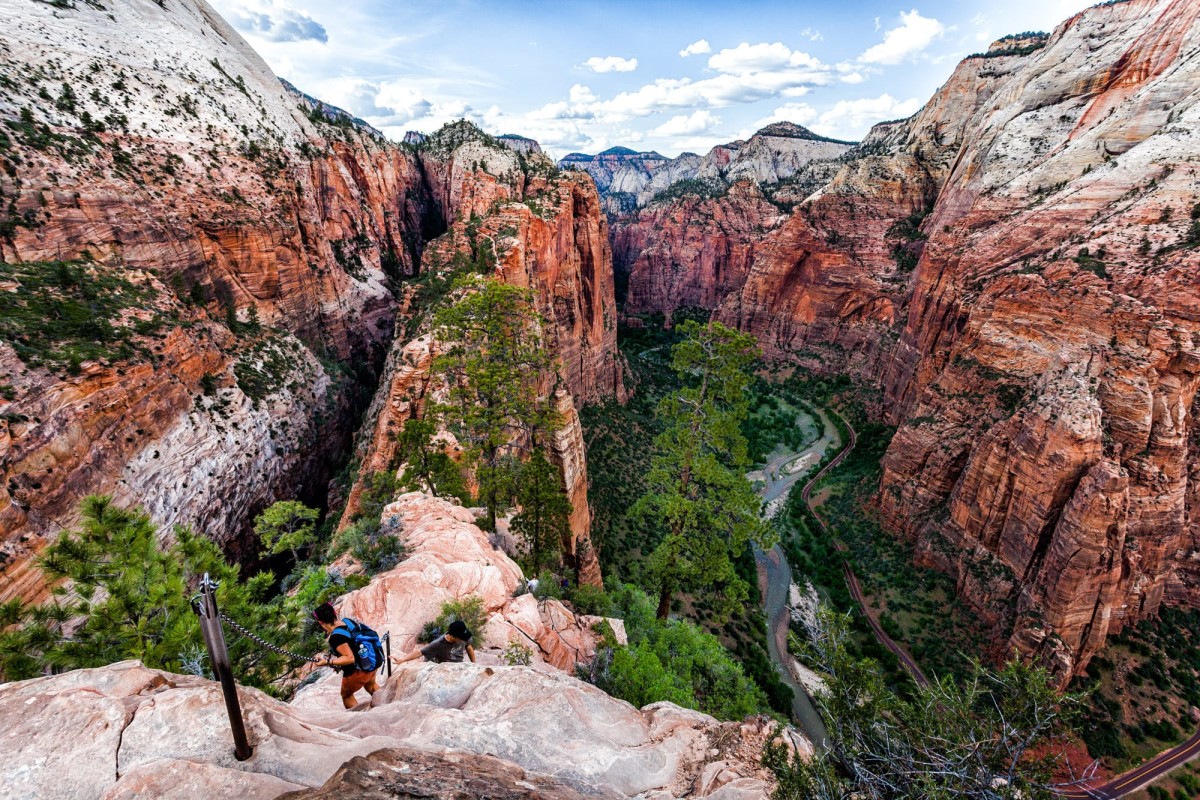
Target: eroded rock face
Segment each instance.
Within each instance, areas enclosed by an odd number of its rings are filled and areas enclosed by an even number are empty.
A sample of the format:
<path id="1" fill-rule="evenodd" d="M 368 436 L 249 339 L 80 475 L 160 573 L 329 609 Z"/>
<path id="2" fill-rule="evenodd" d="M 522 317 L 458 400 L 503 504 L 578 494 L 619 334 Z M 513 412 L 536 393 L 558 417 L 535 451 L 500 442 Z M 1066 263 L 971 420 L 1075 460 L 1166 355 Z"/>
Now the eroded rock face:
<path id="1" fill-rule="evenodd" d="M 726 723 L 664 703 L 638 710 L 558 671 L 452 664 L 409 667 L 398 672 L 376 695 L 370 707 L 353 712 L 292 706 L 250 689 L 238 690 L 253 755 L 245 762 L 236 762 L 219 683 L 147 669 L 135 661 L 112 666 L 0 686 L 6 757 L 0 769 L 7 797 L 35 800 L 144 797 L 182 798 L 199 789 L 203 796 L 274 797 L 294 789 L 359 785 L 377 768 L 387 776 L 403 757 L 411 767 L 395 780 L 419 796 L 437 796 L 457 781 L 476 786 L 490 773 L 498 790 L 522 781 L 551 797 L 761 797 L 770 792 L 770 777 L 759 764 L 764 743 L 775 734 L 774 722 Z M 424 781 L 427 767 L 440 761 L 445 771 L 441 778 Z M 805 753 L 812 751 L 789 731 L 784 738 Z M 375 763 L 364 772 L 363 759 Z"/>
<path id="2" fill-rule="evenodd" d="M 503 240 L 504 279 L 532 289 L 548 324 L 545 343 L 561 356 L 563 380 L 578 403 L 622 394 L 607 230 L 594 189 L 582 175 L 550 180 L 550 163 L 528 139 L 490 140 L 470 126 L 423 139 L 414 149 L 395 146 L 347 115 L 281 84 L 245 42 L 201 0 L 177 3 L 58 9 L 37 2 L 4 9 L 0 70 L 32 79 L 0 86 L 0 117 L 7 121 L 0 177 L 0 258 L 9 263 L 86 258 L 146 289 L 161 332 L 137 337 L 142 354 L 69 365 L 31 366 L 0 341 L 0 550 L 0 598 L 40 599 L 45 589 L 32 560 L 50 535 L 72 524 L 82 495 L 111 492 L 122 503 L 145 505 L 163 529 L 189 523 L 235 551 L 254 514 L 277 499 L 320 493 L 329 476 L 326 456 L 350 445 L 354 390 L 371 389 L 397 330 L 407 332 L 413 293 L 403 279 L 431 268 L 426 251 L 447 256 L 462 248 L 472 219 L 502 205 L 501 220 L 483 234 Z M 386 460 L 396 416 L 374 414 L 360 450 L 370 460 Z M 381 380 L 389 399 L 416 379 L 397 362 L 412 338 L 403 334 Z M 577 465 L 567 491 L 587 493 L 582 453 L 561 452 L 559 462 Z M 577 499 L 574 539 L 585 542 L 590 519 L 585 495 Z"/>
<path id="3" fill-rule="evenodd" d="M 1200 148 L 1191 120 L 1200 114 L 1190 89 L 1198 77 L 1196 66 L 1180 56 L 1200 40 L 1200 3 L 1135 1 L 1077 15 L 1060 27 L 1024 70 L 1014 70 L 972 122 L 973 129 L 933 209 L 897 358 L 883 376 L 896 419 L 906 419 L 886 455 L 881 509 L 894 527 L 915 538 L 928 559 L 953 570 L 964 597 L 1012 632 L 1008 643 L 1051 664 L 1065 680 L 1083 667 L 1111 632 L 1155 613 L 1164 600 L 1200 605 L 1194 577 L 1196 538 L 1190 506 L 1194 398 L 1198 380 L 1196 283 L 1190 278 L 1200 254 L 1187 240 L 1189 221 L 1163 213 L 1167 206 L 1189 209 L 1200 201 L 1196 168 L 1188 162 Z"/>
<path id="4" fill-rule="evenodd" d="M 121 502 L 144 503 L 163 526 L 188 522 L 225 544 L 243 532 L 248 516 L 273 500 L 322 479 L 322 462 L 306 444 L 320 439 L 335 447 L 350 436 L 343 387 L 314 354 L 368 363 L 390 342 L 394 306 L 382 262 L 398 275 L 415 265 L 401 230 L 420 228 L 427 209 L 404 191 L 419 180 L 414 158 L 359 129 L 307 118 L 309 103 L 285 89 L 247 45 L 205 4 L 189 0 L 166 7 L 141 3 L 67 9 L 25 3 L 5 9 L 0 70 L 37 78 L 0 89 L 0 115 L 18 126 L 7 128 L 0 216 L 7 226 L 0 240 L 0 258 L 9 263 L 90 257 L 109 271 L 147 287 L 162 332 L 139 338 L 147 354 L 82 363 L 77 370 L 28 366 L 0 342 L 0 381 L 11 387 L 0 426 L 0 540 L 6 557 L 0 597 L 38 598 L 41 578 L 28 565 L 47 535 L 71 523 L 84 493 L 113 492 Z M 229 317 L 249 325 L 253 315 L 276 333 L 234 335 Z M 40 89 L 64 100 L 48 104 L 35 96 Z M 264 378 L 248 389 L 252 369 Z"/>
<path id="5" fill-rule="evenodd" d="M 366 800 L 463 800 L 486 797 L 494 800 L 581 800 L 585 797 L 617 796 L 598 792 L 585 795 L 560 782 L 532 775 L 512 764 L 486 755 L 435 754 L 412 750 L 388 749 L 350 760 L 320 788 L 283 795 L 279 800 L 309 800 L 355 798 Z"/>
<path id="6" fill-rule="evenodd" d="M 391 632 L 394 653 L 411 652 L 424 625 L 438 616 L 444 603 L 472 596 L 481 597 L 488 619 L 476 651 L 482 663 L 501 664 L 501 654 L 511 640 L 531 649 L 534 661 L 567 672 L 593 659 L 600 637 L 592 628 L 606 622 L 599 618 L 576 615 L 554 598 L 540 601 L 528 594 L 513 596 L 527 584 L 519 566 L 493 545 L 488 535 L 475 525 L 472 510 L 415 491 L 402 496 L 384 510 L 381 529 L 399 538 L 405 545 L 406 559 L 394 569 L 375 577 L 369 585 L 346 595 L 338 605 L 338 613 L 365 621 L 381 633 Z M 336 692 L 337 676 L 327 676 L 320 692 L 307 691 L 302 703 L 320 702 L 333 709 L 341 705 Z M 623 626 L 618 619 L 611 622 L 616 631 L 623 635 Z"/>
<path id="7" fill-rule="evenodd" d="M 824 370 L 856 374 L 884 388 L 884 415 L 900 426 L 884 461 L 879 510 L 890 529 L 913 540 L 920 559 L 955 575 L 961 596 L 994 625 L 997 652 L 1014 647 L 1053 666 L 1064 681 L 1084 667 L 1108 634 L 1157 612 L 1163 602 L 1200 606 L 1196 490 L 1197 286 L 1200 234 L 1191 217 L 1200 200 L 1198 67 L 1188 54 L 1200 44 L 1200 1 L 1133 0 L 1089 9 L 1066 21 L 1044 41 L 998 41 L 985 57 L 968 58 L 923 109 L 908 120 L 878 126 L 861 146 L 837 159 L 834 177 L 815 186 L 793 213 L 760 232 L 742 197 L 693 202 L 691 213 L 719 219 L 722 236 L 738 214 L 740 238 L 703 237 L 671 222 L 672 207 L 642 209 L 661 221 L 659 239 L 636 219 L 615 225 L 619 263 L 631 264 L 630 308 L 653 312 L 692 302 L 714 310 L 717 319 L 756 334 L 768 353 Z"/>

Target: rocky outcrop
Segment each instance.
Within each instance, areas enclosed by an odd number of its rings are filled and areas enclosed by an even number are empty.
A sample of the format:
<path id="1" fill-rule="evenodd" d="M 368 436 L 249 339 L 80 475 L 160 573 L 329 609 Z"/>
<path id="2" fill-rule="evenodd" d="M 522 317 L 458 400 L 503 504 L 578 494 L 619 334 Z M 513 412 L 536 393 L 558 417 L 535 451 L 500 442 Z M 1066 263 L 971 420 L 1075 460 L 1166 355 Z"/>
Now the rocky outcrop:
<path id="1" fill-rule="evenodd" d="M 1199 77 L 1194 63 L 1180 56 L 1200 41 L 1200 2 L 1132 2 L 1089 10 L 1068 21 L 998 87 L 998 99 L 980 110 L 934 207 L 897 358 L 883 376 L 896 418 L 910 420 L 896 435 L 884 463 L 882 510 L 893 527 L 916 539 L 926 558 L 956 573 L 963 596 L 1012 631 L 1009 643 L 1053 666 L 1065 678 L 1083 667 L 1112 631 L 1156 613 L 1164 600 L 1200 605 L 1194 577 L 1197 543 L 1190 502 L 1192 411 L 1200 373 L 1194 281 L 1186 277 L 1200 261 L 1187 216 L 1163 210 L 1197 205 L 1195 169 L 1186 163 L 1200 151 L 1200 141 L 1185 121 L 1200 114 L 1192 88 Z"/>
<path id="2" fill-rule="evenodd" d="M 448 778 L 488 766 L 498 784 L 522 775 L 535 787 L 590 797 L 710 797 L 732 800 L 760 798 L 770 791 L 771 779 L 759 764 L 763 746 L 777 726 L 758 720 L 724 723 L 664 702 L 639 710 L 563 673 L 544 673 L 529 668 L 431 664 L 399 670 L 378 692 L 370 705 L 355 713 L 298 708 L 251 689 L 238 689 L 253 756 L 236 762 L 219 683 L 152 670 L 133 661 L 0 686 L 0 713 L 9 723 L 4 734 L 6 758 L 0 769 L 8 797 L 33 800 L 146 797 L 183 798 L 200 787 L 202 796 L 276 797 L 292 789 L 313 789 L 355 773 L 356 757 L 392 764 L 397 756 L 379 751 L 402 751 L 419 765 L 444 760 Z M 440 779 L 430 784 L 409 783 L 429 795 L 446 785 Z M 806 742 L 784 738 L 808 753 Z"/>
<path id="3" fill-rule="evenodd" d="M 334 124 L 280 84 L 253 51 L 204 3 L 190 0 L 165 7 L 144 3 L 59 9 L 32 3 L 6 9 L 0 68 L 7 75 L 31 75 L 30 81 L 6 81 L 0 91 L 4 131 L 0 257 L 11 263 L 93 258 L 97 273 L 142 284 L 160 332 L 134 335 L 135 351 L 64 365 L 30 363 L 0 341 L 6 396 L 0 441 L 0 542 L 6 559 L 0 597 L 37 598 L 41 581 L 28 565 L 47 535 L 72 522 L 78 500 L 86 493 L 105 492 L 148 507 L 164 528 L 185 522 L 234 547 L 251 514 L 282 494 L 292 495 L 326 481 L 325 456 L 308 445 L 323 440 L 333 452 L 350 434 L 349 382 L 330 369 L 331 359 L 360 362 L 362 381 L 390 338 L 395 306 L 387 283 L 414 269 L 416 254 L 402 232 L 420 229 L 427 210 L 404 190 L 419 180 L 412 157 L 348 123 Z"/>
<path id="4" fill-rule="evenodd" d="M 283 795 L 279 800 L 339 800 L 352 797 L 361 800 L 455 800 L 486 797 L 492 800 L 582 800 L 587 797 L 604 797 L 606 793 L 594 792 L 584 795 L 561 782 L 532 775 L 516 765 L 486 755 L 436 754 L 413 750 L 387 749 L 350 760 L 320 788 Z"/>
<path id="5" fill-rule="evenodd" d="M 375 577 L 368 586 L 350 593 L 339 602 L 338 613 L 367 621 L 380 632 L 390 631 L 395 652 L 411 652 L 425 624 L 436 618 L 445 602 L 477 595 L 489 619 L 480 636 L 479 656 L 481 663 L 500 664 L 502 651 L 513 641 L 532 650 L 533 662 L 571 673 L 578 664 L 591 662 L 601 637 L 593 628 L 606 624 L 620 640 L 625 633 L 621 621 L 576 615 L 558 601 L 519 593 L 527 584 L 519 566 L 493 544 L 490 538 L 474 524 L 474 512 L 449 502 L 416 492 L 403 495 L 384 510 L 381 526 L 385 533 L 398 537 L 405 546 L 406 559 L 394 569 Z M 341 705 L 336 691 L 337 677 L 331 674 L 322 685 L 306 690 L 297 703 L 328 703 L 332 709 Z"/>
<path id="6" fill-rule="evenodd" d="M 517 153 L 467 123 L 455 124 L 422 141 L 418 152 L 434 195 L 440 197 L 452 224 L 446 234 L 429 244 L 425 267 L 438 274 L 466 260 L 489 270 L 507 283 L 529 290 L 545 325 L 544 344 L 558 355 L 554 376 L 546 375 L 542 393 L 561 415 L 562 425 L 549 444 L 552 458 L 562 470 L 565 491 L 572 502 L 571 541 L 563 543 L 564 560 L 580 581 L 600 585 L 599 560 L 590 542 L 591 511 L 588 504 L 586 458 L 576 404 L 611 397 L 624 401 L 623 368 L 616 346 L 616 312 L 607 228 L 593 184 L 581 175 L 556 173 L 547 158 L 532 151 Z M 427 319 L 430 308 L 405 305 L 402 312 L 413 319 L 404 330 L 420 334 L 410 341 L 398 336 L 386 363 L 383 381 L 369 410 L 359 443 L 360 480 L 349 495 L 349 510 L 355 509 L 363 480 L 374 472 L 396 469 L 396 437 L 408 419 L 425 415 L 428 398 L 446 389 L 429 371 L 436 354 Z"/>
<path id="7" fill-rule="evenodd" d="M 480 596 L 489 618 L 479 635 L 478 664 L 408 664 L 396 669 L 370 701 L 351 713 L 341 707 L 338 676 L 325 669 L 311 675 L 289 704 L 252 689 L 238 689 L 253 756 L 242 762 L 235 760 L 220 685 L 202 678 L 161 673 L 133 661 L 0 686 L 0 717 L 6 721 L 0 777 L 9 798 L 106 798 L 212 796 L 274 797 L 298 789 L 301 797 L 324 797 L 339 789 L 356 797 L 386 790 L 436 798 L 453 786 L 475 787 L 473 796 L 504 796 L 518 784 L 543 797 L 760 798 L 768 794 L 772 779 L 761 765 L 763 746 L 776 735 L 799 753 L 812 753 L 807 741 L 765 719 L 725 722 L 663 702 L 639 710 L 567 674 L 594 657 L 597 639 L 591 628 L 604 623 L 617 643 L 625 641 L 622 621 L 577 616 L 559 601 L 512 595 L 525 582 L 518 567 L 472 524 L 469 510 L 414 492 L 386 508 L 382 529 L 403 539 L 407 556 L 399 566 L 336 601 L 339 613 L 369 622 L 378 632 L 390 632 L 396 653 L 414 647 L 414 633 L 437 615 L 444 600 Z M 498 654 L 510 639 L 533 649 L 532 666 L 504 667 Z"/>
<path id="8" fill-rule="evenodd" d="M 478 664 L 409 664 L 397 669 L 370 700 L 352 713 L 341 708 L 337 675 L 325 669 L 312 674 L 289 704 L 252 689 L 237 690 L 253 754 L 247 761 L 236 761 L 219 683 L 150 669 L 133 661 L 0 686 L 0 717 L 6 721 L 0 777 L 8 797 L 22 799 L 232 796 L 256 798 L 349 796 L 478 797 L 575 797 L 714 798 L 749 800 L 767 795 L 773 779 L 761 766 L 762 748 L 776 736 L 799 753 L 812 753 L 808 742 L 765 718 L 728 723 L 663 702 L 639 710 L 567 674 L 595 656 L 596 636 L 591 627 L 604 623 L 617 643 L 625 641 L 622 621 L 577 616 L 560 602 L 512 594 L 525 583 L 518 567 L 472 524 L 469 510 L 413 492 L 385 509 L 382 528 L 405 542 L 406 558 L 399 566 L 337 601 L 338 610 L 391 633 L 397 653 L 413 646 L 413 633 L 436 616 L 444 600 L 480 596 L 489 618 L 479 635 Z M 504 667 L 498 655 L 509 639 L 530 644 L 534 654 L 532 666 Z"/>
<path id="9" fill-rule="evenodd" d="M 737 183 L 725 197 L 710 199 L 687 195 L 672 203 L 653 205 L 614 225 L 614 269 L 627 276 L 624 311 L 628 313 L 670 313 L 680 307 L 717 308 L 727 295 L 741 289 L 756 261 L 766 233 L 782 224 L 787 216 L 767 200 L 755 183 Z"/>
<path id="10" fill-rule="evenodd" d="M 1048 37 L 1000 40 L 986 53 L 964 59 L 951 78 L 913 119 L 879 125 L 860 146 L 838 158 L 836 175 L 811 190 L 788 218 L 757 236 L 742 280 L 723 282 L 725 262 L 711 256 L 702 275 L 655 254 L 683 252 L 697 236 L 667 222 L 658 241 L 646 230 L 613 228 L 631 258 L 630 302 L 643 312 L 676 308 L 683 298 L 714 309 L 716 318 L 757 334 L 768 353 L 828 371 L 852 372 L 883 387 L 885 416 L 899 427 L 884 462 L 879 509 L 888 527 L 913 541 L 920 559 L 955 575 L 960 595 L 992 625 L 1000 652 L 1013 647 L 1054 667 L 1064 680 L 1081 670 L 1111 632 L 1156 613 L 1164 602 L 1200 606 L 1196 476 L 1197 294 L 1193 274 L 1200 260 L 1197 181 L 1197 64 L 1188 55 L 1200 42 L 1200 1 L 1131 0 L 1094 7 L 1064 22 Z M 744 200 L 722 198 L 693 206 L 713 216 L 738 210 Z"/>
<path id="11" fill-rule="evenodd" d="M 465 247 L 467 225 L 497 204 L 509 204 L 503 226 L 485 231 L 493 242 L 509 236 L 505 278 L 534 290 L 571 396 L 580 403 L 622 394 L 607 232 L 593 187 L 579 175 L 553 180 L 551 164 L 528 139 L 486 137 L 465 123 L 406 147 L 394 146 L 347 114 L 280 83 L 251 48 L 201 0 L 60 8 L 32 2 L 4 10 L 3 74 L 30 78 L 0 82 L 0 259 L 11 264 L 91 258 L 91 274 L 132 281 L 146 311 L 102 321 L 126 332 L 130 346 L 97 358 L 32 361 L 16 341 L 0 337 L 0 598 L 38 599 L 44 589 L 31 561 L 48 536 L 73 523 L 78 500 L 87 493 L 113 493 L 120 501 L 145 505 L 162 528 L 189 523 L 238 553 L 252 516 L 275 499 L 298 496 L 320 501 L 335 457 L 348 447 L 363 396 L 374 388 L 397 330 L 404 350 L 415 314 L 409 277 L 439 268 L 422 261 L 431 242 L 449 231 L 443 253 Z M 369 430 L 363 450 L 387 460 L 384 439 L 397 423 Z M 559 458 L 581 465 L 568 489 L 574 495 L 587 485 L 582 455 Z M 587 539 L 586 497 L 577 509 L 576 540 Z M 0 286 L 19 295 L 35 287 L 4 278 Z M 394 357 L 382 379 L 386 392 L 395 390 Z"/>

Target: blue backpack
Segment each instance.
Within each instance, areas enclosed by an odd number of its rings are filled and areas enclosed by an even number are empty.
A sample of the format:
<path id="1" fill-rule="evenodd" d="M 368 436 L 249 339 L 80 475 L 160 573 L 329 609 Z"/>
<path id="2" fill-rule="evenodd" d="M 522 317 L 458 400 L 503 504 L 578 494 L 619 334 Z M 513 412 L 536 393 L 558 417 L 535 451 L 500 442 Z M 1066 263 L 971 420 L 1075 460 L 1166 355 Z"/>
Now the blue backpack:
<path id="1" fill-rule="evenodd" d="M 350 618 L 344 618 L 340 627 L 333 632 L 344 631 L 351 641 L 351 648 L 355 658 L 355 667 L 365 672 L 375 671 L 383 663 L 384 655 L 381 639 L 373 629 Z"/>

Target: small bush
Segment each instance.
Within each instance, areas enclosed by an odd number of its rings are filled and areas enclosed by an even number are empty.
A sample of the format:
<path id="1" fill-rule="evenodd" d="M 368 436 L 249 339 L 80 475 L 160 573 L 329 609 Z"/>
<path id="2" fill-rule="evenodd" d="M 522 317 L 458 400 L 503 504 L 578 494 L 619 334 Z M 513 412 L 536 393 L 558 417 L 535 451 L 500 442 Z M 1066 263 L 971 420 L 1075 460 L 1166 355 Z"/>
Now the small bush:
<path id="1" fill-rule="evenodd" d="M 532 662 L 533 652 L 531 648 L 516 640 L 511 640 L 503 652 L 502 657 L 505 664 L 509 666 L 529 666 Z"/>
<path id="2" fill-rule="evenodd" d="M 573 605 L 577 613 L 588 615 L 592 615 L 608 617 L 614 616 L 614 602 L 602 588 L 588 585 L 581 585 L 567 593 L 567 598 Z"/>
<path id="3" fill-rule="evenodd" d="M 444 633 L 452 621 L 459 620 L 464 622 L 473 635 L 471 643 L 475 648 L 482 648 L 485 642 L 483 630 L 488 618 L 482 597 L 475 595 L 445 602 L 438 617 L 433 621 L 432 625 Z"/>
<path id="4" fill-rule="evenodd" d="M 362 564 L 367 574 L 372 575 L 392 569 L 403 559 L 405 551 L 402 543 L 395 535 L 382 529 L 378 519 L 364 518 L 353 523 L 335 537 L 330 547 L 330 557 L 336 557 L 346 552 Z"/>

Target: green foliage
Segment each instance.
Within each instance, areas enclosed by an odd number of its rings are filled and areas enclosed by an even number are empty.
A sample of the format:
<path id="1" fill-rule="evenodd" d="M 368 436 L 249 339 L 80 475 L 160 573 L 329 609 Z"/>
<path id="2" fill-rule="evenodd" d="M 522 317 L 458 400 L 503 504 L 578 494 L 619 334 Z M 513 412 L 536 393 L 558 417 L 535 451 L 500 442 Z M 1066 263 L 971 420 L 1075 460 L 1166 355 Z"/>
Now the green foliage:
<path id="1" fill-rule="evenodd" d="M 987 59 L 1015 55 L 1021 56 L 1030 54 L 1045 47 L 1049 39 L 1049 34 L 1039 31 L 1028 31 L 1023 33 L 1006 35 L 997 41 L 1001 43 L 1011 43 L 1006 46 L 1002 46 L 990 51 L 971 54 L 966 58 L 976 58 Z M 1026 44 L 1017 46 L 1016 41 L 1029 40 Z M 1125 0 L 1117 0 L 1121 2 Z"/>
<path id="2" fill-rule="evenodd" d="M 148 284 L 136 285 L 124 276 L 119 269 L 87 261 L 57 261 L 48 262 L 0 263 L 0 282 L 15 284 L 16 291 L 0 291 L 0 339 L 11 344 L 21 359 L 30 366 L 64 367 L 71 372 L 78 372 L 81 362 L 90 360 L 123 361 L 139 356 L 150 357 L 149 351 L 139 342 L 139 337 L 157 332 L 164 320 L 158 313 L 145 311 L 157 294 Z"/>
<path id="3" fill-rule="evenodd" d="M 649 470 L 656 437 L 664 428 L 654 412 L 661 398 L 683 386 L 681 380 L 670 367 L 672 345 L 682 338 L 678 329 L 664 329 L 662 316 L 646 318 L 644 327 L 620 329 L 619 343 L 631 371 L 626 385 L 637 389 L 625 405 L 612 402 L 583 408 L 581 415 L 588 449 L 589 499 L 593 513 L 592 538 L 596 544 L 608 583 L 623 579 L 653 591 L 658 588 L 646 569 L 646 556 L 662 536 L 656 519 L 632 516 L 628 511 L 647 490 L 644 476 Z M 704 590 L 682 597 L 683 609 L 698 624 L 717 637 L 768 697 L 772 708 L 786 714 L 791 704 L 790 690 L 780 680 L 767 653 L 766 624 L 755 592 L 727 618 L 714 613 L 713 598 Z M 802 439 L 806 445 L 816 428 L 796 425 L 796 414 L 807 405 L 796 389 L 819 385 L 816 379 L 794 386 L 755 380 L 747 405 L 754 410 L 742 424 L 750 456 L 772 450 L 779 441 Z M 579 594 L 585 587 L 568 592 L 568 598 L 587 613 L 622 617 L 598 597 L 599 606 L 580 606 Z M 754 558 L 748 551 L 734 562 L 743 581 L 755 584 Z M 708 312 L 687 308 L 676 310 L 675 319 L 708 320 Z"/>
<path id="4" fill-rule="evenodd" d="M 371 473 L 364 481 L 359 500 L 359 507 L 354 517 L 354 521 L 363 519 L 373 520 L 377 525 L 382 517 L 382 512 L 387 505 L 394 501 L 401 488 L 400 482 L 395 473 L 389 470 Z"/>
<path id="5" fill-rule="evenodd" d="M 532 662 L 533 650 L 519 641 L 514 639 L 508 643 L 502 654 L 502 659 L 507 666 L 529 666 Z"/>
<path id="6" fill-rule="evenodd" d="M 575 587 L 568 592 L 567 597 L 578 614 L 611 617 L 615 615 L 615 604 L 604 589 L 587 584 L 583 584 Z"/>
<path id="7" fill-rule="evenodd" d="M 399 479 L 400 487 L 407 490 L 424 491 L 439 497 L 457 498 L 464 501 L 469 499 L 469 493 L 460 468 L 435 441 L 436 428 L 432 421 L 427 419 L 409 419 L 404 425 L 399 435 L 395 463 L 404 465 L 404 470 Z"/>
<path id="8" fill-rule="evenodd" d="M 927 237 L 919 228 L 929 213 L 928 208 L 914 212 L 905 218 L 898 219 L 889 229 L 885 237 L 894 241 L 891 253 L 900 272 L 910 272 L 916 267 L 923 249 L 923 245 Z"/>
<path id="9" fill-rule="evenodd" d="M 343 553 L 348 553 L 355 559 L 361 563 L 367 575 L 372 575 L 392 569 L 402 560 L 405 551 L 402 543 L 398 538 L 382 528 L 379 519 L 369 517 L 356 520 L 339 533 L 331 542 L 329 552 L 330 558 L 335 558 Z"/>
<path id="10" fill-rule="evenodd" d="M 464 446 L 469 463 L 475 467 L 480 499 L 487 510 L 487 525 L 493 530 L 498 513 L 508 505 L 516 461 L 509 456 L 512 443 L 527 437 L 536 447 L 543 436 L 560 425 L 557 415 L 538 396 L 538 381 L 554 364 L 551 352 L 542 346 L 540 331 L 544 322 L 534 308 L 531 292 L 504 283 L 495 278 L 465 275 L 455 285 L 461 296 L 453 304 L 440 308 L 434 315 L 434 331 L 443 348 L 432 369 L 448 378 L 448 401 L 433 410 Z"/>
<path id="11" fill-rule="evenodd" d="M 287 388 L 286 379 L 302 366 L 300 355 L 302 346 L 297 341 L 276 333 L 269 333 L 255 339 L 242 349 L 234 366 L 234 372 L 240 390 L 256 405 L 267 397 Z M 257 324 L 255 315 L 250 316 L 251 323 L 236 322 L 236 315 L 231 327 L 234 333 L 249 332 L 248 325 Z"/>
<path id="12" fill-rule="evenodd" d="M 28 107 L 22 107 L 17 119 L 5 119 L 4 123 L 17 141 L 27 147 L 43 152 L 55 152 L 70 162 L 76 162 L 91 153 L 90 141 L 70 135 L 56 132 L 46 123 L 37 121 Z"/>
<path id="13" fill-rule="evenodd" d="M 522 510 L 512 518 L 511 529 L 526 543 L 533 572 L 539 572 L 546 563 L 547 556 L 556 553 L 560 542 L 569 541 L 572 506 L 561 486 L 561 478 L 558 468 L 549 462 L 541 450 L 535 450 L 526 463 L 521 466 L 516 481 L 516 499 Z"/>
<path id="14" fill-rule="evenodd" d="M 760 517 L 761 502 L 745 475 L 747 465 L 746 441 L 739 428 L 747 413 L 746 391 L 750 383 L 749 369 L 758 357 L 755 339 L 714 322 L 705 326 L 688 319 L 678 326 L 683 339 L 673 348 L 672 367 L 685 386 L 662 399 L 656 412 L 665 429 L 655 440 L 655 453 L 646 479 L 647 491 L 638 501 L 633 512 L 655 522 L 663 534 L 648 564 L 659 594 L 658 618 L 667 618 L 675 591 L 703 589 L 719 603 L 719 613 L 727 613 L 749 594 L 746 584 L 734 571 L 732 558 L 741 553 L 751 539 L 768 548 L 772 533 Z"/>
<path id="15" fill-rule="evenodd" d="M 300 561 L 299 552 L 310 548 L 315 541 L 315 525 L 320 512 L 297 501 L 279 501 L 264 510 L 256 519 L 254 529 L 264 549 L 263 556 L 290 552 L 294 562 Z"/>
<path id="16" fill-rule="evenodd" d="M 794 452 L 798 452 L 820 437 L 820 431 L 806 421 L 804 425 L 800 425 L 801 414 L 808 405 L 782 386 L 769 384 L 759 378 L 752 386 L 753 393 L 750 400 L 750 411 L 740 427 L 747 441 L 747 461 L 755 465 L 764 463 L 775 448 L 781 445 Z"/>
<path id="17" fill-rule="evenodd" d="M 473 634 L 471 643 L 477 650 L 485 645 L 484 630 L 488 617 L 483 598 L 476 594 L 443 603 L 439 614 L 432 624 L 444 634 L 451 623 L 456 620 L 462 621 Z"/>
<path id="18" fill-rule="evenodd" d="M 265 602 L 274 578 L 262 572 L 243 584 L 237 567 L 227 564 L 215 543 L 184 528 L 176 528 L 171 544 L 162 545 L 159 533 L 143 511 L 119 509 L 108 497 L 87 497 L 81 504 L 82 522 L 78 531 L 64 532 L 43 553 L 39 566 L 54 589 L 52 602 L 42 606 L 23 608 L 16 602 L 2 606 L 5 628 L 0 635 L 0 672 L 6 680 L 28 679 L 46 671 L 100 666 L 126 659 L 139 659 L 148 666 L 178 672 L 202 642 L 197 621 L 187 599 L 205 572 L 220 582 L 217 599 L 222 611 L 279 645 L 295 650 L 316 646 L 297 615 L 280 602 Z M 230 656 L 239 682 L 276 692 L 274 680 L 291 665 L 283 657 L 261 651 L 256 645 L 240 637 L 229 638 Z"/>
<path id="19" fill-rule="evenodd" d="M 826 689 L 816 699 L 829 726 L 829 752 L 809 760 L 787 757 L 778 747 L 769 750 L 765 762 L 780 777 L 776 799 L 836 800 L 855 795 L 885 799 L 942 800 L 976 797 L 980 800 L 1050 800 L 1058 795 L 1053 787 L 1055 761 L 1044 745 L 1067 730 L 1080 705 L 1078 697 L 1059 694 L 1049 673 L 1014 661 L 997 671 L 975 664 L 967 681 L 939 680 L 918 689 L 910 700 L 890 691 L 876 662 L 854 657 L 846 646 L 849 635 L 845 618 L 822 608 L 808 650 L 825 674 Z"/>
<path id="20" fill-rule="evenodd" d="M 1109 275 L 1107 268 L 1103 260 L 1105 254 L 1103 249 L 1098 250 L 1094 255 L 1090 253 L 1089 248 L 1081 247 L 1074 261 L 1083 269 L 1091 272 L 1101 278 L 1108 279 Z"/>
<path id="21" fill-rule="evenodd" d="M 596 683 L 611 694 L 640 707 L 653 702 L 669 701 L 725 719 L 740 719 L 766 710 L 767 703 L 762 691 L 752 682 L 715 637 L 684 621 L 661 622 L 655 619 L 654 607 L 650 596 L 626 584 L 614 593 L 614 601 L 625 622 L 630 646 L 614 648 L 611 663 L 597 676 Z"/>

